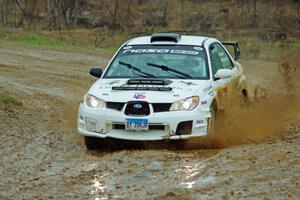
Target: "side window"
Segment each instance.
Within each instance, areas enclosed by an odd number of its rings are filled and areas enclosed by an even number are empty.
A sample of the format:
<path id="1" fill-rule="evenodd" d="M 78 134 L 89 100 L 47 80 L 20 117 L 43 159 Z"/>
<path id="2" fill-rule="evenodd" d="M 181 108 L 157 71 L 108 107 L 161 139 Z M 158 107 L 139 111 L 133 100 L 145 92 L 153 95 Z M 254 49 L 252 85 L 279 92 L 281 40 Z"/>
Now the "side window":
<path id="1" fill-rule="evenodd" d="M 233 65 L 229 57 L 226 52 L 220 44 L 214 43 L 216 44 L 211 45 L 210 48 L 210 55 L 212 67 L 212 71 L 214 75 L 216 73 L 218 69 L 232 69 L 233 67 Z"/>
<path id="2" fill-rule="evenodd" d="M 215 46 L 215 44 L 211 45 L 209 49 L 210 51 L 210 56 L 212 68 L 212 71 L 213 75 L 219 70 L 217 69 L 221 69 L 222 68 L 222 64 L 220 58 L 218 54 L 217 49 Z"/>

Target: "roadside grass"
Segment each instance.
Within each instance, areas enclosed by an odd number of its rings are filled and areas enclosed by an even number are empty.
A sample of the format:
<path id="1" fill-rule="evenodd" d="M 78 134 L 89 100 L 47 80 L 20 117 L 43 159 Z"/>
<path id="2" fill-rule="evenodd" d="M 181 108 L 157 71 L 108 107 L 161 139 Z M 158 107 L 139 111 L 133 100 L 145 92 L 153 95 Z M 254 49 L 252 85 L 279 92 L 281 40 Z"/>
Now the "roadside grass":
<path id="1" fill-rule="evenodd" d="M 300 39 L 296 39 L 291 45 L 291 48 L 296 50 L 300 50 Z"/>
<path id="2" fill-rule="evenodd" d="M 102 47 L 98 47 L 92 44 L 83 45 L 81 44 L 74 45 L 66 41 L 64 41 L 52 38 L 36 36 L 31 36 L 33 35 L 29 36 L 25 36 L 19 39 L 18 41 L 21 43 L 28 45 L 32 45 L 47 46 L 51 47 L 68 48 L 78 48 L 91 50 L 95 51 L 99 50 L 103 50 L 105 52 L 109 54 L 111 54 L 115 53 L 118 49 L 120 47 L 116 46 L 111 46 L 100 48 Z"/>
<path id="3" fill-rule="evenodd" d="M 7 108 L 13 106 L 11 105 L 16 106 L 22 106 L 22 102 L 18 100 L 14 97 L 11 95 L 7 94 L 3 95 L 4 94 L 0 95 L 0 107 L 1 105 L 1 104 L 5 106 Z"/>
<path id="4" fill-rule="evenodd" d="M 15 99 L 11 96 L 6 95 L 2 97 L 2 100 L 4 104 L 10 104 L 15 102 Z"/>
<path id="5" fill-rule="evenodd" d="M 74 46 L 69 42 L 57 39 L 53 37 L 42 36 L 36 33 L 28 33 L 26 34 L 19 31 L 14 31 L 16 32 L 10 31 L 6 31 L 8 32 L 0 32 L 0 43 L 8 42 L 12 42 L 19 43 L 27 45 L 32 45 L 47 46 L 54 47 L 71 48 Z"/>
<path id="6" fill-rule="evenodd" d="M 138 36 L 127 33 L 105 31 L 100 34 L 93 30 L 79 29 L 81 30 L 74 30 L 72 36 L 72 40 L 66 36 L 63 40 L 57 39 L 57 32 L 43 32 L 39 33 L 15 31 L 8 32 L 0 31 L 0 44 L 8 42 L 13 42 L 28 45 L 38 46 L 53 47 L 71 49 L 79 49 L 95 51 L 101 51 L 109 55 L 113 55 L 118 49 L 121 44 L 125 41 L 133 37 Z M 260 41 L 258 42 L 256 37 L 247 36 L 239 37 L 234 37 L 229 35 L 227 38 L 222 38 L 228 40 L 235 40 L 239 41 L 241 47 L 242 53 L 243 58 L 249 57 L 258 58 L 261 54 L 266 55 L 270 57 L 281 53 L 283 49 L 282 49 L 280 41 L 270 42 Z M 300 38 L 295 38 L 287 43 L 286 49 L 293 51 L 300 51 Z M 86 37 L 81 37 L 84 35 Z"/>
<path id="7" fill-rule="evenodd" d="M 24 44 L 33 45 L 50 46 L 54 47 L 58 47 L 69 48 L 73 46 L 73 45 L 67 42 L 51 38 L 42 37 L 38 36 L 34 36 L 33 35 L 29 36 L 25 36 L 20 38 L 19 41 L 20 42 Z"/>
<path id="8" fill-rule="evenodd" d="M 0 43 L 2 43 L 6 41 L 7 41 L 8 38 L 7 35 L 1 35 L 0 33 Z"/>
<path id="9" fill-rule="evenodd" d="M 91 50 L 99 50 L 99 48 L 94 45 L 90 44 L 92 45 L 81 46 L 84 48 Z"/>
<path id="10" fill-rule="evenodd" d="M 9 34 L 11 35 L 0 35 L 0 45 L 1 43 L 10 42 L 15 42 L 27 45 L 40 46 L 50 47 L 54 47 L 70 49 L 74 48 L 85 49 L 95 51 L 102 50 L 106 53 L 108 54 L 112 54 L 116 52 L 118 50 L 119 46 L 114 45 L 116 44 L 109 45 L 105 47 L 98 47 L 93 44 L 78 44 L 74 45 L 67 41 L 65 41 L 57 39 L 50 37 L 41 36 L 33 35 L 22 36 L 14 34 Z"/>
<path id="11" fill-rule="evenodd" d="M 103 48 L 104 51 L 110 54 L 114 54 L 119 48 L 119 46 L 111 46 Z"/>

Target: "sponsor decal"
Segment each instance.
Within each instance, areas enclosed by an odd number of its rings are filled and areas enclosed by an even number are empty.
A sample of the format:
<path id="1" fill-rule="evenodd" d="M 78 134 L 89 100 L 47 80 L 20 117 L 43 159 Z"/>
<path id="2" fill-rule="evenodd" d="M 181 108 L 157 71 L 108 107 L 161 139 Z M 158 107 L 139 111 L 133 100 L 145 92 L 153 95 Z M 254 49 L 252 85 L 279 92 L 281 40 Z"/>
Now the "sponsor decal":
<path id="1" fill-rule="evenodd" d="M 180 81 L 183 83 L 189 86 L 193 85 L 197 85 L 192 82 L 190 82 Z"/>
<path id="2" fill-rule="evenodd" d="M 133 47 L 131 46 L 126 46 L 122 48 L 126 50 L 127 49 L 131 49 Z"/>
<path id="3" fill-rule="evenodd" d="M 209 91 L 212 91 L 213 88 L 212 85 L 209 86 L 203 89 L 203 93 L 204 91 L 205 93 Z"/>
<path id="4" fill-rule="evenodd" d="M 176 54 L 193 55 L 198 55 L 199 53 L 198 51 L 182 50 L 178 50 L 162 49 L 130 49 L 126 50 L 126 49 L 121 53 L 126 54 L 131 54 L 148 53 L 156 53 L 169 54 L 167 53 L 172 54 Z"/>
<path id="5" fill-rule="evenodd" d="M 196 120 L 196 124 L 203 124 L 204 122 L 204 120 Z"/>
<path id="6" fill-rule="evenodd" d="M 207 101 L 201 101 L 201 105 L 203 105 L 207 104 Z"/>
<path id="7" fill-rule="evenodd" d="M 200 51 L 204 50 L 203 49 L 202 47 L 195 46 L 194 49 Z"/>
<path id="8" fill-rule="evenodd" d="M 211 91 L 207 94 L 213 97 L 215 94 L 215 92 L 213 91 Z"/>
<path id="9" fill-rule="evenodd" d="M 145 99 L 146 97 L 145 93 L 135 93 L 133 97 L 135 99 Z"/>
<path id="10" fill-rule="evenodd" d="M 116 83 L 117 83 L 121 82 L 119 80 L 115 80 L 107 83 L 108 85 L 112 85 Z"/>

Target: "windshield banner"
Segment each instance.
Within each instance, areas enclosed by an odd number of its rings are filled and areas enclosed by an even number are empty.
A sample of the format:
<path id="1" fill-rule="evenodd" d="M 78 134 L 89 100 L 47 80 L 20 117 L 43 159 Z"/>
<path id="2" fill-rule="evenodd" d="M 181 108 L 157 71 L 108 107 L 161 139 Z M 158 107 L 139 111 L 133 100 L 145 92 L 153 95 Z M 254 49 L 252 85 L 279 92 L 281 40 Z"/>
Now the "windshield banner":
<path id="1" fill-rule="evenodd" d="M 202 53 L 204 49 L 202 47 L 198 46 L 182 46 L 184 45 L 176 46 L 141 46 L 135 45 L 137 46 L 125 46 L 120 52 L 121 55 L 136 54 L 174 54 L 187 55 L 196 56 Z"/>

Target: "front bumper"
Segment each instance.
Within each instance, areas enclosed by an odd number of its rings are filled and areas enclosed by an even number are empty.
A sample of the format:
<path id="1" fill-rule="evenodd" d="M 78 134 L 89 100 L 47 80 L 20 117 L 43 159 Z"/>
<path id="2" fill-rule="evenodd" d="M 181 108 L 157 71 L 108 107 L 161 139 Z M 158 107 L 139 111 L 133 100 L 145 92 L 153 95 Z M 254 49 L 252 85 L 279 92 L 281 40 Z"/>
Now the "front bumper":
<path id="1" fill-rule="evenodd" d="M 171 139 L 175 140 L 182 139 L 186 139 L 194 137 L 199 137 L 207 135 L 208 120 L 211 116 L 209 108 L 198 108 L 199 106 L 195 109 L 191 111 L 181 111 L 161 112 L 157 113 L 151 112 L 149 116 L 137 117 L 128 116 L 124 114 L 124 108 L 120 111 L 112 109 L 94 108 L 88 107 L 85 103 L 81 103 L 78 112 L 77 129 L 79 133 L 85 136 L 104 138 L 113 138 L 127 140 L 147 141 Z M 124 129 L 125 125 L 125 120 L 129 118 L 137 118 L 148 119 L 150 129 L 146 131 L 129 131 Z M 188 134 L 181 134 L 175 133 L 180 122 L 190 121 L 192 123 L 191 132 Z"/>

